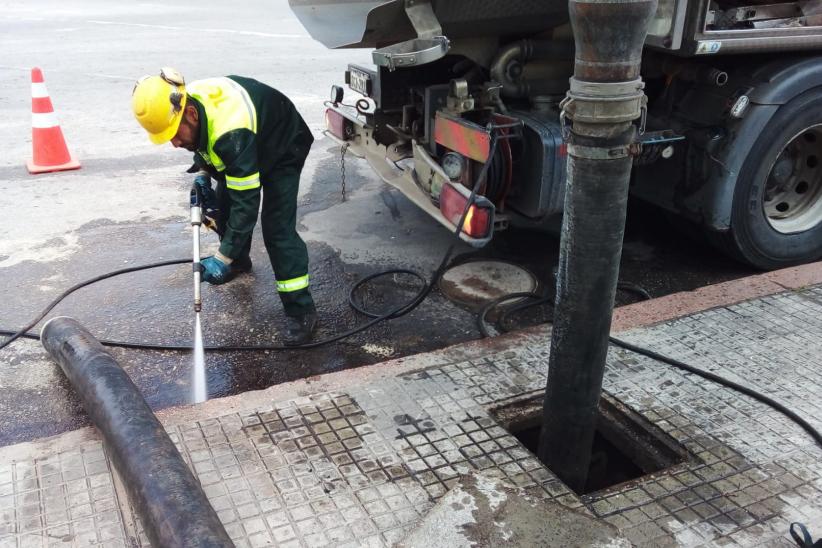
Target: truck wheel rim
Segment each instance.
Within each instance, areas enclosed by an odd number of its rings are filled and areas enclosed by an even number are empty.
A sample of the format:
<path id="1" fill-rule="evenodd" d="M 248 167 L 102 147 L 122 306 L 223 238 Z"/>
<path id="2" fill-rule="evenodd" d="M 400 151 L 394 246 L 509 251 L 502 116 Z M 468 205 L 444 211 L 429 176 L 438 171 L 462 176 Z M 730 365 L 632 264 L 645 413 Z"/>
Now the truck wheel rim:
<path id="1" fill-rule="evenodd" d="M 822 223 L 822 124 L 805 129 L 795 136 L 781 152 L 772 166 L 766 181 L 763 197 L 763 209 L 770 226 L 778 232 L 785 234 L 804 232 Z"/>

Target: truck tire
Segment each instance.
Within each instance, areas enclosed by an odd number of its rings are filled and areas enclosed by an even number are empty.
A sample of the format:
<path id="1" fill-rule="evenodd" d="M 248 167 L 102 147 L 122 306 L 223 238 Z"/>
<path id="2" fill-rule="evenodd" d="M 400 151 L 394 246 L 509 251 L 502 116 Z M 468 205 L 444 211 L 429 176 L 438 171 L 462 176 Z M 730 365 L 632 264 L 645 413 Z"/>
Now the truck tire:
<path id="1" fill-rule="evenodd" d="M 737 179 L 731 213 L 731 228 L 727 233 L 717 234 L 721 246 L 743 261 L 757 268 L 769 270 L 812 261 L 822 257 L 822 88 L 816 88 L 802 94 L 779 108 L 749 152 Z"/>

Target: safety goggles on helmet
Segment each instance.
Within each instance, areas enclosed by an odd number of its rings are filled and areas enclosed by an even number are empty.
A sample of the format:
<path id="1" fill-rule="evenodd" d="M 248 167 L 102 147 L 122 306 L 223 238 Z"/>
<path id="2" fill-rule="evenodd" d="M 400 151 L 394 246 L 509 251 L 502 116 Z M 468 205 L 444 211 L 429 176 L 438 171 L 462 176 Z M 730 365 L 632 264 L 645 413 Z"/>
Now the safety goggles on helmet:
<path id="1" fill-rule="evenodd" d="M 183 94 L 179 92 L 178 87 L 185 86 L 184 77 L 175 69 L 171 67 L 162 67 L 160 73 L 160 77 L 165 81 L 175 87 L 171 93 L 169 99 L 174 108 L 174 112 L 179 112 L 183 106 L 182 104 Z"/>

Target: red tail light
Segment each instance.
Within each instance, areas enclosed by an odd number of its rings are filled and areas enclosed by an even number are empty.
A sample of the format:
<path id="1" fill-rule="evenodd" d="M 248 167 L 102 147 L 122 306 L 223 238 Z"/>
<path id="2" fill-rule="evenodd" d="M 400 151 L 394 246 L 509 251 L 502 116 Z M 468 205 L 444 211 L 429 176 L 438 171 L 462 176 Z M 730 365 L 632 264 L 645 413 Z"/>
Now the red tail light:
<path id="1" fill-rule="evenodd" d="M 347 140 L 353 137 L 353 123 L 338 112 L 333 109 L 327 108 L 325 114 L 326 127 L 336 137 L 343 140 Z"/>
<path id="2" fill-rule="evenodd" d="M 487 238 L 491 233 L 493 218 L 493 205 L 486 198 L 478 196 L 467 212 L 462 229 L 464 233 L 473 238 Z M 459 222 L 468 200 L 469 194 L 463 194 L 457 187 L 447 182 L 442 188 L 440 195 L 440 211 L 455 227 Z"/>

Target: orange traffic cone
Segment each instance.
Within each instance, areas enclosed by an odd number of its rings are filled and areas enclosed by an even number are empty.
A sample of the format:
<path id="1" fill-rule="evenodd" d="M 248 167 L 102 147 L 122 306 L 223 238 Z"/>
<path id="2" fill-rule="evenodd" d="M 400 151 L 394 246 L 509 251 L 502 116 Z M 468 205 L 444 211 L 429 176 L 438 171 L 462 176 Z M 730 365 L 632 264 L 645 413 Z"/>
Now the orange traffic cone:
<path id="1" fill-rule="evenodd" d="M 32 90 L 32 136 L 33 158 L 27 162 L 27 169 L 32 174 L 75 169 L 80 168 L 80 163 L 71 157 L 66 144 L 45 85 L 41 69 L 33 68 L 31 72 Z"/>

